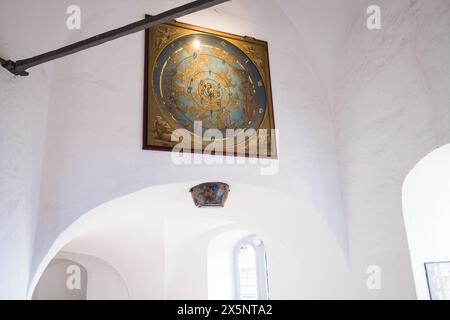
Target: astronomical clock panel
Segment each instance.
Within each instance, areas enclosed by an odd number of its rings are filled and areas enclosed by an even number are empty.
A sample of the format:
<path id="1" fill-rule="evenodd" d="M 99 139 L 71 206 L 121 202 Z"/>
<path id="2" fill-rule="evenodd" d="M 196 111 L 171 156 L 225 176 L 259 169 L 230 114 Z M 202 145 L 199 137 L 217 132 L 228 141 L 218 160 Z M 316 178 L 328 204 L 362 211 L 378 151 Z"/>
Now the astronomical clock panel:
<path id="1" fill-rule="evenodd" d="M 146 31 L 146 81 L 144 111 L 144 149 L 171 150 L 182 141 L 188 142 L 192 149 L 183 151 L 197 152 L 207 149 L 213 140 L 216 146 L 222 145 L 225 152 L 249 156 L 276 157 L 275 139 L 273 133 L 274 126 L 267 43 L 262 41 L 215 31 L 176 22 L 160 25 Z"/>

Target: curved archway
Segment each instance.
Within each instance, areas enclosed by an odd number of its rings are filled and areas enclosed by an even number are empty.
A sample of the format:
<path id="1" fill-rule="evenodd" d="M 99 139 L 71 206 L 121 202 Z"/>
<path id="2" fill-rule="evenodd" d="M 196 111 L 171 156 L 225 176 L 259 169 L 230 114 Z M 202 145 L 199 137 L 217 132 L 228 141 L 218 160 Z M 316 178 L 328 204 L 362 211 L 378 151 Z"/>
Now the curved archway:
<path id="1" fill-rule="evenodd" d="M 405 179 L 402 190 L 403 211 L 409 247 L 417 294 L 419 299 L 430 299 L 429 284 L 424 263 L 450 261 L 450 235 L 448 231 L 450 227 L 450 217 L 449 213 L 450 203 L 450 143 L 431 152 L 416 164 Z"/>
<path id="2" fill-rule="evenodd" d="M 234 13 L 250 12 L 251 4 L 232 5 L 229 12 L 203 12 L 191 17 L 183 17 L 182 21 L 207 27 L 260 37 L 271 41 L 274 49 L 270 56 L 277 65 L 272 67 L 281 80 L 274 96 L 284 108 L 277 120 L 277 126 L 296 135 L 284 135 L 282 145 L 296 145 L 295 151 L 287 149 L 283 156 L 283 169 L 278 175 L 270 177 L 262 176 L 260 172 L 266 165 L 237 165 L 211 166 L 205 165 L 177 166 L 171 162 L 170 153 L 154 152 L 142 152 L 142 94 L 141 85 L 144 66 L 144 42 L 141 34 L 123 38 L 85 53 L 81 53 L 55 62 L 49 87 L 52 94 L 49 103 L 45 154 L 42 171 L 42 181 L 39 193 L 40 216 L 34 246 L 39 255 L 31 265 L 35 269 L 56 236 L 66 230 L 82 214 L 108 201 L 146 187 L 198 179 L 209 180 L 225 180 L 277 188 L 280 192 L 288 192 L 301 198 L 327 219 L 345 249 L 346 242 L 346 229 L 340 198 L 338 168 L 334 154 L 335 148 L 332 128 L 329 117 L 324 112 L 328 106 L 323 102 L 320 81 L 312 81 L 315 74 L 304 55 L 305 44 L 296 36 L 288 45 L 279 38 L 280 32 L 286 34 L 298 33 L 295 27 L 284 18 L 283 12 L 274 1 L 267 1 L 260 11 L 252 13 L 254 19 L 247 21 Z M 69 43 L 91 35 L 111 26 L 135 20 L 146 12 L 161 12 L 173 6 L 163 1 L 140 1 L 127 5 L 117 1 L 109 1 L 107 6 L 90 2 L 83 5 L 83 25 L 81 30 L 64 40 Z M 267 21 L 277 26 L 277 31 L 267 32 Z M 304 99 L 307 108 L 298 108 L 299 95 Z M 288 62 L 293 56 L 299 61 L 294 67 Z M 300 74 L 310 75 L 299 78 Z"/>
<path id="3" fill-rule="evenodd" d="M 208 298 L 214 300 L 231 300 L 235 298 L 235 280 L 233 260 L 233 256 L 236 243 L 241 239 L 252 234 L 248 231 L 242 230 L 232 230 L 221 233 L 212 238 L 208 245 L 207 252 L 208 291 Z"/>
<path id="4" fill-rule="evenodd" d="M 33 292 L 32 299 L 37 300 L 124 300 L 129 298 L 128 289 L 121 275 L 107 262 L 96 257 L 76 252 L 76 246 L 69 244 L 61 251 L 57 255 L 46 268 Z"/>
<path id="5" fill-rule="evenodd" d="M 68 258 L 58 257 L 51 261 L 42 275 L 37 286 L 33 292 L 32 299 L 35 300 L 87 300 L 87 291 L 88 279 L 86 267 Z"/>
<path id="6" fill-rule="evenodd" d="M 131 299 L 206 299 L 208 295 L 207 272 L 207 250 L 210 240 L 220 233 L 231 230 L 252 230 L 264 239 L 266 248 L 270 253 L 272 281 L 270 294 L 274 298 L 309 298 L 344 297 L 348 287 L 346 258 L 333 232 L 318 214 L 295 198 L 267 188 L 231 183 L 231 194 L 224 209 L 198 209 L 194 205 L 188 191 L 197 181 L 148 188 L 108 202 L 86 213 L 61 233 L 48 250 L 35 273 L 28 292 L 32 292 L 45 267 L 62 248 L 71 248 L 76 252 L 97 257 L 109 263 L 124 278 Z"/>

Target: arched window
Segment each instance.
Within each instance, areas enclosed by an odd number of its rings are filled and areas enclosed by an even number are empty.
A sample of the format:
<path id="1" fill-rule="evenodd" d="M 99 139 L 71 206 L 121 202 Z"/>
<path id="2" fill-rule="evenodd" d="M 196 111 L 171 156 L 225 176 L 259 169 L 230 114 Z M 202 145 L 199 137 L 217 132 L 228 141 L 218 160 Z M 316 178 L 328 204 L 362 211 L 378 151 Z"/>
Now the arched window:
<path id="1" fill-rule="evenodd" d="M 269 295 L 268 292 L 268 284 L 267 271 L 266 256 L 264 246 L 261 240 L 255 236 L 251 235 L 244 238 L 237 243 L 234 254 L 235 266 L 236 299 L 247 300 L 267 300 Z"/>
<path id="2" fill-rule="evenodd" d="M 450 299 L 450 266 L 445 262 L 450 261 L 450 234 L 448 230 L 450 226 L 450 217 L 449 213 L 450 203 L 449 191 L 450 187 L 450 143 L 433 151 L 416 164 L 405 179 L 402 190 L 403 214 L 407 236 L 417 296 L 419 300 Z"/>

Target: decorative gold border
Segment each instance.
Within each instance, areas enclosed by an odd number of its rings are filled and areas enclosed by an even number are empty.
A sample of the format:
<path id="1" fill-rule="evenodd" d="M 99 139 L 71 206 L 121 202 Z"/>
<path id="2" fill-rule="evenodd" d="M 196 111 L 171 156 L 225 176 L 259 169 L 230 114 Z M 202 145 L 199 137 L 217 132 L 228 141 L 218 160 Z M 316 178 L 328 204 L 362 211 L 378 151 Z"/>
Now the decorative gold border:
<path id="1" fill-rule="evenodd" d="M 178 142 L 171 142 L 154 139 L 152 132 L 152 126 L 157 116 L 163 116 L 153 91 L 153 71 L 157 58 L 164 49 L 174 41 L 184 36 L 192 34 L 211 34 L 224 39 L 239 48 L 254 64 L 257 68 L 263 80 L 266 91 L 266 96 L 267 106 L 265 115 L 259 129 L 267 129 L 269 136 L 269 142 L 267 147 L 268 155 L 253 154 L 249 154 L 247 148 L 245 156 L 250 157 L 264 157 L 277 158 L 277 154 L 276 141 L 271 139 L 271 130 L 275 128 L 275 124 L 273 112 L 273 106 L 268 49 L 268 45 L 266 41 L 259 40 L 245 36 L 240 36 L 174 21 L 157 26 L 146 30 L 145 43 L 145 72 L 144 103 L 143 150 L 152 150 L 171 151 Z M 272 154 L 272 144 L 274 146 L 275 154 Z M 235 153 L 236 156 L 243 155 Z M 192 150 L 193 153 L 198 150 Z"/>

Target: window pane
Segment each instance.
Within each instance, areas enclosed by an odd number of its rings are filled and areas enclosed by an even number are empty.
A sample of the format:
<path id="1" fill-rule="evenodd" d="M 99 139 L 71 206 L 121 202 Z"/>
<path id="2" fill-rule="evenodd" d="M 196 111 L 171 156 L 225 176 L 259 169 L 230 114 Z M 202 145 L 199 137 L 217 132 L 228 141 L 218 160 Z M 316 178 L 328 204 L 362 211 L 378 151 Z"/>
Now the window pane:
<path id="1" fill-rule="evenodd" d="M 256 255 L 255 251 L 253 247 L 248 245 L 243 245 L 240 247 L 238 259 L 239 271 L 240 297 L 243 300 L 254 300 L 258 299 L 257 275 L 256 264 Z"/>
<path id="2" fill-rule="evenodd" d="M 444 263 L 429 263 L 425 264 L 426 268 L 428 284 L 430 293 L 431 300 L 450 300 L 450 262 Z"/>

